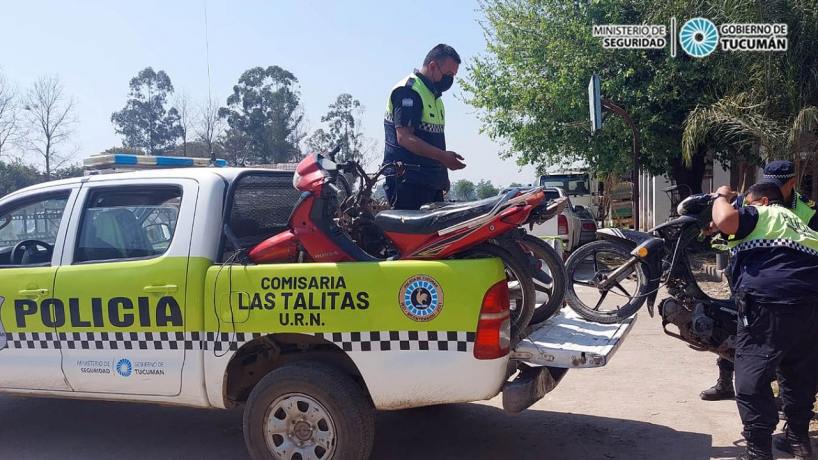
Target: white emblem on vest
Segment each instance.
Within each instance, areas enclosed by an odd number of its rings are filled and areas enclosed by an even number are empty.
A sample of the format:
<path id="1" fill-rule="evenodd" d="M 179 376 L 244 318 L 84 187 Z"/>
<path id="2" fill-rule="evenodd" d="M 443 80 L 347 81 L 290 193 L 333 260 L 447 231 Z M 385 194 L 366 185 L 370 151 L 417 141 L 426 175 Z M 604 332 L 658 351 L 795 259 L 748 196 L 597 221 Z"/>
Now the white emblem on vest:
<path id="1" fill-rule="evenodd" d="M 413 99 L 409 98 L 405 98 L 403 99 L 402 100 L 402 106 L 405 107 L 413 107 Z"/>

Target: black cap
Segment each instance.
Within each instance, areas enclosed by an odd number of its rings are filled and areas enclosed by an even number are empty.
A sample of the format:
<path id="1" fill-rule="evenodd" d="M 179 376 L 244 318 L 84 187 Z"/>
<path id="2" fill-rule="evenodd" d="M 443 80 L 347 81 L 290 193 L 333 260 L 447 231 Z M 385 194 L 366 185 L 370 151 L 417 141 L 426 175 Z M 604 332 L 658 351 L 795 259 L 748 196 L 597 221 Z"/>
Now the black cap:
<path id="1" fill-rule="evenodd" d="M 795 177 L 795 167 L 794 163 L 788 160 L 775 160 L 766 164 L 763 171 L 763 178 L 761 182 L 769 182 L 774 183 L 781 187 L 789 180 Z"/>

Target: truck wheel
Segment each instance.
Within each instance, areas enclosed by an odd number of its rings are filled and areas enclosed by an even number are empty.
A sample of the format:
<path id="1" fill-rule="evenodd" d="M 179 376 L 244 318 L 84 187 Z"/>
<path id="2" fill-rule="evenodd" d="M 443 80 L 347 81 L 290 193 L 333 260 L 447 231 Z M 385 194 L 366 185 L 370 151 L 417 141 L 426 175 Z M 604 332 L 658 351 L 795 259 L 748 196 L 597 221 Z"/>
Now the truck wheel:
<path id="1" fill-rule="evenodd" d="M 372 448 L 374 436 L 374 412 L 370 403 L 359 386 L 347 375 L 331 367 L 313 362 L 297 362 L 272 370 L 255 386 L 248 399 L 244 414 L 243 428 L 246 445 L 253 460 L 355 460 L 368 458 Z"/>

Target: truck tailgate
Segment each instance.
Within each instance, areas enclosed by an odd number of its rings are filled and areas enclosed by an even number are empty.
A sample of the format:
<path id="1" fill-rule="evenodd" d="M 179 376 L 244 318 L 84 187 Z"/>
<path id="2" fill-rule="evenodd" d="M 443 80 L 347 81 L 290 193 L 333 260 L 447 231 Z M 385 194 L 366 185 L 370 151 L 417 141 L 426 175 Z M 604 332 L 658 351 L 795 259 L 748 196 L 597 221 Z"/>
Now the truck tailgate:
<path id="1" fill-rule="evenodd" d="M 534 330 L 517 345 L 510 357 L 534 366 L 546 366 L 558 368 L 583 368 L 600 367 L 606 365 L 634 324 L 636 319 L 635 315 L 618 324 L 604 324 L 587 321 L 567 307 L 543 323 L 534 326 Z"/>

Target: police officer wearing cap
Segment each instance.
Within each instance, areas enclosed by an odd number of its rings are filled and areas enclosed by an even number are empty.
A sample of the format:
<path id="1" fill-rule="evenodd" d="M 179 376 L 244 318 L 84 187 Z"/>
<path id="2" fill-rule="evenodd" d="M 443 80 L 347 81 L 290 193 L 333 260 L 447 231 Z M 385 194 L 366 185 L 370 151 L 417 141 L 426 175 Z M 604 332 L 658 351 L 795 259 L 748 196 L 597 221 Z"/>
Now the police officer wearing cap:
<path id="1" fill-rule="evenodd" d="M 789 160 L 776 160 L 768 163 L 764 168 L 761 182 L 770 182 L 779 187 L 783 200 L 783 205 L 792 211 L 806 224 L 813 230 L 818 230 L 818 213 L 816 213 L 816 205 L 814 201 L 804 199 L 795 189 L 796 182 L 795 165 Z M 732 361 L 719 357 L 717 361 L 719 372 L 719 378 L 714 386 L 701 392 L 700 397 L 704 400 L 719 400 L 730 399 L 734 397 L 733 378 L 734 367 Z"/>
<path id="2" fill-rule="evenodd" d="M 450 45 L 438 44 L 428 52 L 421 68 L 399 81 L 392 90 L 388 99 L 384 122 L 385 140 L 384 163 L 400 161 L 409 166 L 401 177 L 387 177 L 385 185 L 385 192 L 392 207 L 396 209 L 419 209 L 422 204 L 443 200 L 443 193 L 450 188 L 448 170 L 464 169 L 463 157 L 452 151 L 447 151 L 444 131 L 445 115 L 441 94 L 452 86 L 461 60 L 457 52 Z"/>
<path id="3" fill-rule="evenodd" d="M 749 188 L 743 206 L 735 207 L 729 202 L 736 194 L 727 186 L 719 187 L 713 207 L 713 222 L 722 233 L 732 236 L 728 244 L 731 249 L 731 281 L 738 314 L 735 359 L 736 401 L 744 429 L 742 433 L 747 442 L 747 451 L 742 458 L 772 460 L 772 435 L 778 422 L 778 414 L 770 384 L 777 374 L 784 413 L 787 418 L 783 436 L 775 441 L 776 448 L 794 455 L 797 459 L 812 458 L 812 450 L 808 434 L 818 377 L 818 255 L 818 232 L 811 229 L 791 210 L 781 205 L 783 199 L 779 186 L 770 182 L 761 182 Z"/>

